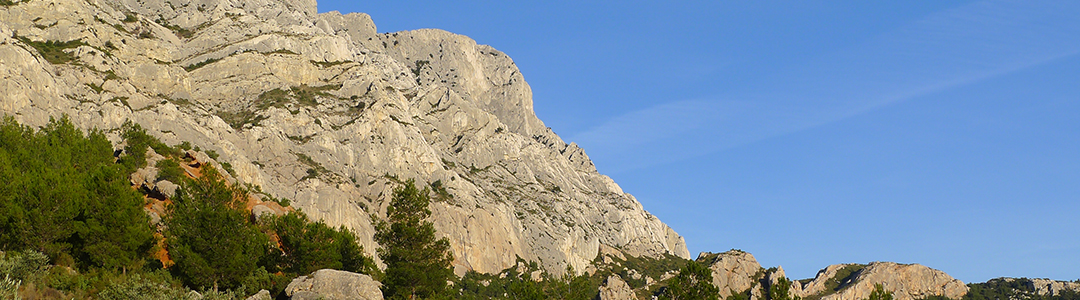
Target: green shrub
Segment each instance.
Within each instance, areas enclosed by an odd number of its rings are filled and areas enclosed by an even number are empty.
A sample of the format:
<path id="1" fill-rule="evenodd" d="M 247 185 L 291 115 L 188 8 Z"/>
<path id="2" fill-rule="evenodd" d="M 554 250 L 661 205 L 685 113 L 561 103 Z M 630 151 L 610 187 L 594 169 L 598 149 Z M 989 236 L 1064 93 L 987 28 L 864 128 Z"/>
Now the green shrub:
<path id="1" fill-rule="evenodd" d="M 158 180 L 165 180 L 169 181 L 173 183 L 180 183 L 182 179 L 187 178 L 184 176 L 185 172 L 181 167 L 178 162 L 172 159 L 164 159 L 157 162 L 155 166 L 158 170 Z"/>
<path id="2" fill-rule="evenodd" d="M 272 251 L 271 259 L 274 263 L 274 271 L 278 270 L 299 275 L 308 274 L 320 269 L 334 269 L 367 274 L 376 276 L 379 271 L 372 259 L 363 255 L 363 249 L 357 242 L 356 236 L 346 228 L 342 227 L 335 229 L 322 222 L 312 222 L 302 213 L 293 211 L 282 216 L 271 217 L 263 221 L 265 229 L 277 235 L 280 247 Z"/>
<path id="3" fill-rule="evenodd" d="M 34 48 L 51 64 L 64 64 L 74 60 L 74 56 L 64 50 L 86 45 L 88 45 L 80 40 L 66 41 L 68 42 L 51 41 L 37 42 L 21 36 L 16 36 L 17 39 Z"/>
<path id="4" fill-rule="evenodd" d="M 188 290 L 182 287 L 161 279 L 153 277 L 146 278 L 139 274 L 134 274 L 125 279 L 110 285 L 98 294 L 98 299 L 105 300 L 138 300 L 193 299 L 188 295 Z"/>
<path id="5" fill-rule="evenodd" d="M 27 250 L 19 252 L 12 252 L 6 253 L 0 252 L 0 274 L 10 279 L 25 281 L 33 281 L 44 275 L 49 268 L 49 258 L 44 254 L 40 252 L 32 250 Z"/>
<path id="6" fill-rule="evenodd" d="M 131 171 L 144 167 L 146 164 L 146 153 L 148 148 L 152 149 L 157 153 L 164 156 L 180 156 L 182 153 L 176 148 L 168 146 L 153 136 L 149 134 L 139 124 L 129 121 L 122 125 L 122 136 L 127 144 L 124 150 L 125 156 L 120 158 L 120 162 L 124 165 Z"/>

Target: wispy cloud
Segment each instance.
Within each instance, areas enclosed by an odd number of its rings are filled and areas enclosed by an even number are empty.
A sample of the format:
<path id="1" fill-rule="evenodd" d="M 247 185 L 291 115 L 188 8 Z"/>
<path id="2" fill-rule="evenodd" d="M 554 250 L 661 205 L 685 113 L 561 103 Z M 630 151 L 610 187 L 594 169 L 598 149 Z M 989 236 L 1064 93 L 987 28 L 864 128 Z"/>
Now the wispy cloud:
<path id="1" fill-rule="evenodd" d="M 719 95 L 713 98 L 670 102 L 620 116 L 570 138 L 585 147 L 606 172 L 619 172 L 686 159 L 818 126 L 862 114 L 894 103 L 1007 74 L 1080 53 L 1080 3 L 1065 1 L 985 1 L 938 13 L 849 49 L 832 54 L 760 80 L 759 95 Z"/>

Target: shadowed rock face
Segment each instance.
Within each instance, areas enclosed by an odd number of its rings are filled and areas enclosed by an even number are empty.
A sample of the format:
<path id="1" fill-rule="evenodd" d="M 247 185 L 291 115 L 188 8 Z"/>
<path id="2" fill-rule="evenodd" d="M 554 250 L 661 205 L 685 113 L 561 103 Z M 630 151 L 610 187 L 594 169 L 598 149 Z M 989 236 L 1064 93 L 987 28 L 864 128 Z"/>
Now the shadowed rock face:
<path id="1" fill-rule="evenodd" d="M 0 111 L 28 125 L 41 125 L 65 113 L 80 127 L 105 129 L 116 142 L 120 125 L 131 119 L 170 145 L 185 141 L 220 154 L 218 161 L 231 164 L 238 182 L 256 185 L 275 197 L 292 199 L 293 206 L 332 225 L 343 225 L 357 232 L 368 254 L 374 254 L 372 216 L 384 215 L 393 188 L 406 179 L 439 184 L 432 207 L 436 229 L 451 240 L 457 271 L 495 272 L 513 265 L 517 256 L 536 262 L 557 275 L 569 265 L 584 271 L 602 243 L 636 255 L 689 255 L 682 238 L 619 188 L 611 179 L 598 173 L 583 149 L 556 136 L 533 114 L 530 88 L 510 58 L 489 46 L 479 45 L 467 37 L 434 29 L 381 34 L 366 14 L 316 13 L 314 1 L 296 0 L 227 1 L 39 0 L 0 7 Z M 77 41 L 63 46 L 42 46 L 44 41 Z"/>

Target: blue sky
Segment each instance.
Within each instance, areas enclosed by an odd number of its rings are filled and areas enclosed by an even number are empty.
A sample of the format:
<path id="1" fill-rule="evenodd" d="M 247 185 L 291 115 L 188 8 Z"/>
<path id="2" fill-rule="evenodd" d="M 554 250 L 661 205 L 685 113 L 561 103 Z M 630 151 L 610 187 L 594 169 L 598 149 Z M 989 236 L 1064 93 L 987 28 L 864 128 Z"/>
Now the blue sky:
<path id="1" fill-rule="evenodd" d="M 808 278 L 829 264 L 877 261 L 918 263 L 942 270 L 968 283 L 1004 276 L 1080 280 L 1080 90 L 1080 1 L 937 1 L 886 3 L 879 1 L 831 1 L 827 4 L 802 1 L 688 1 L 669 3 L 633 1 L 549 1 L 534 3 L 511 1 L 402 1 L 370 3 L 319 1 L 319 11 L 365 12 L 371 15 L 381 33 L 432 27 L 467 35 L 512 57 L 533 89 L 536 114 L 566 140 L 580 144 L 604 173 L 687 239 L 691 253 L 739 248 L 753 253 L 764 266 L 782 265 L 791 278 Z"/>

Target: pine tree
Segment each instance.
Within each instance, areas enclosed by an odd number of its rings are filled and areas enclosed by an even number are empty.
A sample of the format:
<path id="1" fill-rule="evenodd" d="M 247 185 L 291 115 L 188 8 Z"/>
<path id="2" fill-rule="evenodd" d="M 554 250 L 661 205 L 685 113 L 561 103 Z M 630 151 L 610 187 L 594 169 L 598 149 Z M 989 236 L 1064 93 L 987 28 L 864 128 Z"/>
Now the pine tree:
<path id="1" fill-rule="evenodd" d="M 177 263 L 172 270 L 190 286 L 197 288 L 236 288 L 257 269 L 256 263 L 266 255 L 269 239 L 252 224 L 248 223 L 246 213 L 235 208 L 241 200 L 247 197 L 243 190 L 228 186 L 213 167 L 203 168 L 203 177 L 193 181 L 187 181 L 179 191 L 167 219 L 167 244 L 171 258 Z"/>
<path id="2" fill-rule="evenodd" d="M 790 295 L 790 290 L 793 283 L 789 279 L 785 277 L 780 277 L 776 283 L 769 287 L 769 294 L 770 300 L 801 300 L 801 297 L 795 296 Z"/>
<path id="3" fill-rule="evenodd" d="M 446 291 L 447 282 L 454 275 L 451 267 L 452 255 L 449 251 L 449 242 L 446 238 L 436 239 L 434 225 L 427 219 L 432 213 L 427 207 L 430 203 L 430 189 L 419 190 L 411 178 L 403 187 L 396 189 L 385 219 L 377 221 L 375 239 L 382 247 L 378 251 L 379 256 L 387 266 L 382 288 L 387 299 L 424 299 L 439 295 Z"/>
<path id="4" fill-rule="evenodd" d="M 882 284 L 878 283 L 880 284 L 875 284 L 875 288 L 871 293 L 868 298 L 868 300 L 894 300 L 893 293 L 885 290 Z"/>

